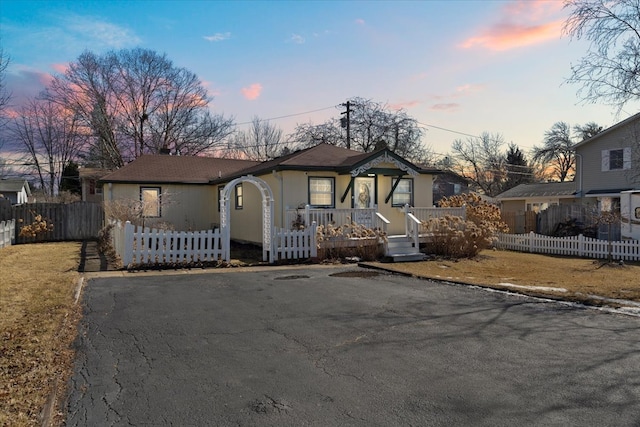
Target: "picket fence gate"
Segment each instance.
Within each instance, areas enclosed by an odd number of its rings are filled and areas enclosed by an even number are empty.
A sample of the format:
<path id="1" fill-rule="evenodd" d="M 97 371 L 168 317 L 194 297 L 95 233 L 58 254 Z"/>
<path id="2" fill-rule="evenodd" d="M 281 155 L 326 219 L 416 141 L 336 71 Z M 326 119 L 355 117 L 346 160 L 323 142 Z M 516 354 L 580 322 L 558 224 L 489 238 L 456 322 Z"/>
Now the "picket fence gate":
<path id="1" fill-rule="evenodd" d="M 582 235 L 567 237 L 555 237 L 542 235 L 531 232 L 527 234 L 499 234 L 496 248 L 525 252 L 583 257 L 599 259 L 608 258 L 610 253 L 614 260 L 635 261 L 640 261 L 640 241 L 636 240 L 620 241 L 609 241 L 586 237 Z"/>
<path id="2" fill-rule="evenodd" d="M 0 248 L 2 248 L 10 246 L 14 243 L 15 239 L 15 219 L 7 221 L 0 221 Z"/>
<path id="3" fill-rule="evenodd" d="M 148 227 L 135 226 L 129 222 L 124 223 L 115 222 L 111 233 L 113 246 L 125 267 L 137 265 L 167 265 L 230 260 L 230 248 L 226 244 L 220 229 L 189 232 L 152 229 Z M 272 236 L 272 247 L 274 251 L 274 260 L 289 259 L 305 259 L 317 256 L 316 227 L 314 222 L 313 227 L 303 230 L 295 231 L 283 229 L 276 229 Z"/>

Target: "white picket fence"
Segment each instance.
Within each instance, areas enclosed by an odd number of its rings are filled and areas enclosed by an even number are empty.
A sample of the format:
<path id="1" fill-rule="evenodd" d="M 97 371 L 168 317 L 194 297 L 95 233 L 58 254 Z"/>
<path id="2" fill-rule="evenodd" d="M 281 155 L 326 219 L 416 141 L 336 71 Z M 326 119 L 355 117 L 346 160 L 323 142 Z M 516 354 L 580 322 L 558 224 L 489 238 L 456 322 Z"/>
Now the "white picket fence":
<path id="1" fill-rule="evenodd" d="M 11 246 L 15 241 L 15 219 L 11 219 L 13 220 L 3 221 L 0 222 L 0 248 Z"/>
<path id="2" fill-rule="evenodd" d="M 126 221 L 126 224 L 115 223 L 111 233 L 113 246 L 125 267 L 148 264 L 161 265 L 185 264 L 203 262 L 213 262 L 230 259 L 230 248 L 225 245 L 221 229 L 190 232 L 152 229 L 145 227 L 136 226 Z M 316 226 L 314 222 L 308 229 L 297 231 L 282 229 L 276 229 L 272 236 L 272 242 L 274 250 L 274 260 L 287 259 L 304 259 L 317 256 Z"/>
<path id="3" fill-rule="evenodd" d="M 273 244 L 275 259 L 279 260 L 284 259 L 305 259 L 317 257 L 317 249 L 316 222 L 314 221 L 311 226 L 302 230 L 276 229 L 273 235 Z"/>
<path id="4" fill-rule="evenodd" d="M 608 258 L 610 252 L 614 260 L 635 261 L 640 260 L 640 241 L 634 240 L 612 242 L 586 237 L 582 235 L 570 237 L 559 237 L 545 236 L 531 232 L 527 234 L 499 234 L 496 248 L 525 252 L 583 257 L 599 259 Z"/>

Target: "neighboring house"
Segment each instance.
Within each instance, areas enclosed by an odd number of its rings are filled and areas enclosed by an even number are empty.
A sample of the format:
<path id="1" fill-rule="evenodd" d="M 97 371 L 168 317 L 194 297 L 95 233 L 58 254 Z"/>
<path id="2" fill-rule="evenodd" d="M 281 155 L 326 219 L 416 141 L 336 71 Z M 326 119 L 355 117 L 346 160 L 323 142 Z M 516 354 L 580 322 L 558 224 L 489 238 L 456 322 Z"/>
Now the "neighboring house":
<path id="1" fill-rule="evenodd" d="M 375 208 L 390 221 L 388 233 L 404 233 L 405 221 L 403 205 L 433 207 L 432 178 L 441 171 L 433 169 L 422 169 L 385 148 L 369 154 L 325 144 L 319 145 L 261 163 L 239 160 L 193 157 L 161 156 L 143 156 L 124 167 L 102 178 L 105 201 L 126 198 L 157 200 L 166 196 L 169 202 L 152 204 L 146 214 L 149 223 L 156 221 L 170 222 L 178 229 L 207 229 L 220 223 L 220 195 L 226 184 L 239 177 L 251 175 L 262 180 L 267 184 L 274 196 L 273 221 L 276 227 L 289 228 L 286 211 L 308 205 L 314 208 L 341 209 Z M 262 243 L 263 202 L 260 190 L 250 182 L 241 182 L 234 188 L 230 203 L 230 229 L 232 239 Z"/>
<path id="2" fill-rule="evenodd" d="M 500 202 L 502 213 L 512 212 L 519 214 L 529 211 L 539 212 L 553 205 L 570 204 L 578 202 L 576 198 L 576 184 L 573 182 L 551 182 L 547 183 L 541 183 L 521 184 L 498 195 L 495 199 Z"/>
<path id="3" fill-rule="evenodd" d="M 543 210 L 551 205 L 574 204 L 589 208 L 593 211 L 620 211 L 620 192 L 631 190 L 640 190 L 640 112 L 604 130 L 598 134 L 575 145 L 577 159 L 575 180 L 571 182 L 534 184 L 522 184 L 495 197 L 501 204 L 502 211 L 520 213 Z"/>
<path id="4" fill-rule="evenodd" d="M 0 194 L 11 201 L 13 205 L 28 203 L 28 200 L 31 195 L 31 190 L 27 181 L 23 179 L 6 179 L 2 178 L 0 181 Z"/>
<path id="5" fill-rule="evenodd" d="M 628 190 L 640 190 L 640 113 L 639 113 L 604 130 L 598 134 L 580 143 L 575 146 L 577 158 L 576 179 L 576 186 L 577 196 L 581 198 L 583 203 L 597 204 L 600 210 L 619 210 L 620 204 L 620 192 Z"/>
<path id="6" fill-rule="evenodd" d="M 451 171 L 444 171 L 440 174 L 436 175 L 433 186 L 433 201 L 436 206 L 442 198 L 469 192 L 469 183 L 467 179 Z"/>
<path id="7" fill-rule="evenodd" d="M 100 179 L 111 172 L 110 170 L 98 168 L 87 168 L 83 167 L 79 169 L 79 176 L 81 187 L 81 193 L 82 201 L 99 203 L 103 201 L 102 186 Z"/>

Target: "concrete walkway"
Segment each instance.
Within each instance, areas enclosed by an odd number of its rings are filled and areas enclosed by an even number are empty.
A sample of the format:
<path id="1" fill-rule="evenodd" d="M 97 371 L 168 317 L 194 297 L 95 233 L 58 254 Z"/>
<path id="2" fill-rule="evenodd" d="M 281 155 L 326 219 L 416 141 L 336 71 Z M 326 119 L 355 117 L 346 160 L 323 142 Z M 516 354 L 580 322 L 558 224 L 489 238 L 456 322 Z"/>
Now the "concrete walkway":
<path id="1" fill-rule="evenodd" d="M 98 246 L 98 242 L 95 240 L 86 240 L 82 242 L 80 257 L 81 257 L 78 269 L 79 272 L 83 273 L 87 273 L 105 271 L 114 271 L 113 266 L 110 266 L 107 259 L 103 254 L 99 253 Z"/>

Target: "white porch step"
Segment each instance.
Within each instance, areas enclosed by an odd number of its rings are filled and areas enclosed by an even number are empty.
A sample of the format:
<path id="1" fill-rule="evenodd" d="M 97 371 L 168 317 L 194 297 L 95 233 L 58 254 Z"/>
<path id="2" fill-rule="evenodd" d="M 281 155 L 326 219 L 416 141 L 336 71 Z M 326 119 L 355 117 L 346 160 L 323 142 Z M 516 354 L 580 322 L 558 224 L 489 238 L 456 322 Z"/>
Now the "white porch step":
<path id="1" fill-rule="evenodd" d="M 388 236 L 386 246 L 385 255 L 393 260 L 393 262 L 399 262 L 422 261 L 426 259 L 426 255 L 420 252 L 419 253 L 419 248 L 415 248 L 411 239 L 404 236 Z"/>

